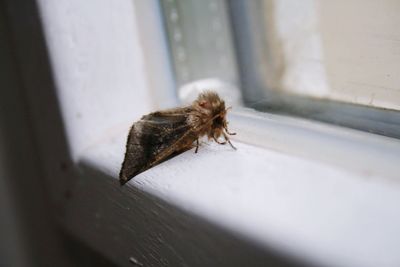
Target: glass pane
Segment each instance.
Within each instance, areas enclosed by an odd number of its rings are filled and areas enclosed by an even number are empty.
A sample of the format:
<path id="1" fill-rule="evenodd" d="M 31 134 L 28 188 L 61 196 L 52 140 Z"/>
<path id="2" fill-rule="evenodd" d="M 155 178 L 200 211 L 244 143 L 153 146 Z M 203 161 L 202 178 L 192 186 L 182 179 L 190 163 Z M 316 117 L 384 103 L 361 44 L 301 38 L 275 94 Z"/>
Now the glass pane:
<path id="1" fill-rule="evenodd" d="M 252 73 L 258 73 L 258 77 L 252 77 L 253 81 L 243 87 L 256 87 L 267 92 L 271 90 L 304 96 L 329 99 L 358 104 L 400 110 L 400 35 L 400 2 L 391 0 L 373 1 L 350 0 L 344 1 L 316 0 L 259 0 L 257 1 L 232 1 L 236 41 L 242 43 L 243 49 L 257 49 L 252 63 L 242 57 L 240 64 L 245 69 L 253 68 Z M 259 99 L 260 95 L 250 95 L 248 102 Z M 245 23 L 235 23 L 236 17 L 242 17 Z M 249 35 L 248 39 L 242 40 L 244 35 Z M 261 95 L 267 97 L 268 93 Z"/>
<path id="2" fill-rule="evenodd" d="M 161 0 L 161 2 L 177 85 L 182 96 L 187 91 L 185 85 L 193 82 L 202 88 L 210 85 L 225 88 L 226 96 L 233 95 L 238 99 L 241 95 L 246 106 L 262 111 L 294 115 L 399 138 L 400 132 L 400 77 L 400 2 L 395 0 L 370 1 L 354 0 L 340 1 L 320 0 L 229 0 L 207 0 L 203 1 L 189 0 Z M 215 83 L 208 83 L 212 78 Z"/>

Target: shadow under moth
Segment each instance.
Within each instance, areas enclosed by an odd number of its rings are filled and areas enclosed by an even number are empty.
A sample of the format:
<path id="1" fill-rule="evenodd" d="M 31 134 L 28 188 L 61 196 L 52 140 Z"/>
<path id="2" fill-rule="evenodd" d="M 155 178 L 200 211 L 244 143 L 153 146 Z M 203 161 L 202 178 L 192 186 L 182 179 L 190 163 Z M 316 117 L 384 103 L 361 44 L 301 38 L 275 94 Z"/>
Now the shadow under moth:
<path id="1" fill-rule="evenodd" d="M 230 141 L 228 135 L 235 135 L 227 130 L 227 124 L 226 115 L 229 108 L 225 108 L 225 103 L 216 92 L 208 91 L 200 94 L 196 100 L 189 106 L 176 108 L 154 112 L 144 116 L 132 125 L 127 140 L 125 157 L 119 174 L 120 184 L 123 185 L 138 174 L 145 171 L 154 166 L 183 152 L 195 147 L 195 153 L 197 153 L 199 146 L 199 138 L 206 136 L 221 145 L 229 143 L 232 148 L 236 149 Z M 222 136 L 223 141 L 219 140 Z"/>

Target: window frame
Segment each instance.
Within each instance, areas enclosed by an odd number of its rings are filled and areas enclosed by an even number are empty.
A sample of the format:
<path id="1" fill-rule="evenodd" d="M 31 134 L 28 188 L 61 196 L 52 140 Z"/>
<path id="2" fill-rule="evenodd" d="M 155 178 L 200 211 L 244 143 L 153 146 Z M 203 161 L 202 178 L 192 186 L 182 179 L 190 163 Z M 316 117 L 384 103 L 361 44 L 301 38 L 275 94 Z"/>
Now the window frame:
<path id="1" fill-rule="evenodd" d="M 265 6 L 261 0 L 254 1 L 224 1 L 220 2 L 210 1 L 202 2 L 203 9 L 199 8 L 199 4 L 194 2 L 166 1 L 160 1 L 171 58 L 177 89 L 184 85 L 185 81 L 182 77 L 184 72 L 190 72 L 190 81 L 202 79 L 207 72 L 211 70 L 218 79 L 231 84 L 240 92 L 238 88 L 242 88 L 241 93 L 245 106 L 250 107 L 258 111 L 293 116 L 332 124 L 400 139 L 400 111 L 340 101 L 322 97 L 320 98 L 276 90 L 278 79 L 274 64 L 277 59 L 271 54 L 276 52 L 267 41 L 266 30 L 263 26 L 268 18 L 264 18 L 263 10 Z M 219 39 L 227 51 L 225 56 L 234 65 L 239 67 L 226 70 L 218 66 L 218 51 L 213 48 L 213 39 Z M 218 32 L 213 31 L 212 22 L 217 19 L 221 25 Z M 186 51 L 185 60 L 180 59 L 178 50 Z M 191 56 L 191 52 L 196 54 L 199 50 L 202 56 Z M 179 31 L 179 41 L 175 40 L 176 31 Z M 209 45 L 204 48 L 196 43 L 205 43 Z M 193 26 L 195 30 L 188 30 L 186 24 Z M 206 50 L 209 46 L 211 51 L 207 55 L 202 48 Z M 205 37 L 204 30 L 210 28 Z M 201 15 L 195 16 L 196 12 L 200 11 Z"/>

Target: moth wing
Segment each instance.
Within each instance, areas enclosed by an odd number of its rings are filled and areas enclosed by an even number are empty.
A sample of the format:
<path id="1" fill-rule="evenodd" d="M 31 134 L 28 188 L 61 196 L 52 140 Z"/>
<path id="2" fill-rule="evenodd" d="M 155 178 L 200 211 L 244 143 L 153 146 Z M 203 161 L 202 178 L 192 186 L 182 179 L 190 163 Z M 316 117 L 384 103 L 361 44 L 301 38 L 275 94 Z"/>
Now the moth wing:
<path id="1" fill-rule="evenodd" d="M 190 112 L 190 108 L 180 108 L 162 112 L 156 112 L 142 117 L 142 119 L 132 125 L 128 137 L 125 156 L 119 176 L 121 184 L 124 184 L 136 175 L 165 160 L 190 148 L 196 137 L 191 134 L 191 126 L 188 124 L 187 119 Z M 182 146 L 183 143 L 187 145 Z"/>

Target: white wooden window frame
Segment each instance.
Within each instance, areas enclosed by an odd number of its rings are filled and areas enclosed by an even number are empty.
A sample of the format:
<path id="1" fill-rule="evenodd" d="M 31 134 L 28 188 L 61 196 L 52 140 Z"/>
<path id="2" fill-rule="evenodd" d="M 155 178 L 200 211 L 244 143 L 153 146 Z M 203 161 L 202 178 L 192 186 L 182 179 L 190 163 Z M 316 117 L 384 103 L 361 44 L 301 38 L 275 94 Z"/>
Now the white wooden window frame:
<path id="1" fill-rule="evenodd" d="M 124 266 L 141 263 L 146 266 L 263 266 L 267 263 L 303 262 L 329 266 L 398 266 L 400 262 L 400 206 L 399 162 L 400 144 L 399 140 L 339 127 L 283 116 L 259 113 L 249 110 L 234 110 L 229 117 L 231 129 L 239 134 L 232 140 L 239 149 L 233 152 L 229 146 L 203 145 L 198 154 L 189 151 L 143 173 L 123 187 L 118 186 L 117 176 L 123 156 L 126 134 L 131 123 L 145 113 L 177 104 L 165 41 L 163 35 L 157 1 L 122 1 L 100 0 L 95 1 L 37 0 L 53 72 L 74 171 L 67 176 L 55 171 L 48 182 L 54 204 L 63 210 L 58 219 L 63 228 L 119 265 Z M 40 117 L 36 115 L 37 125 L 41 124 Z"/>

